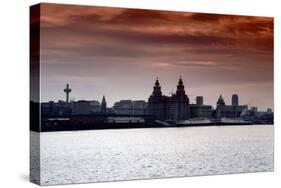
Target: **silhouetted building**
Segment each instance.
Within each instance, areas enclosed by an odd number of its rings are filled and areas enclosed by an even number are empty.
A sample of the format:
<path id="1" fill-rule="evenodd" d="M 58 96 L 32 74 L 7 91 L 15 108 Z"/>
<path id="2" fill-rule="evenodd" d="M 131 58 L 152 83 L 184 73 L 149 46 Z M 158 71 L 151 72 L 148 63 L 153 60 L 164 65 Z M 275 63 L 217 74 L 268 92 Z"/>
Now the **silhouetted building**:
<path id="1" fill-rule="evenodd" d="M 237 98 L 234 94 L 232 97 L 232 105 L 226 105 L 226 104 L 221 94 L 217 102 L 216 113 L 216 118 L 238 118 L 240 117 L 242 112 L 248 110 L 248 106 L 246 105 L 239 105 L 238 102 L 238 95 Z"/>
<path id="2" fill-rule="evenodd" d="M 146 114 L 147 102 L 143 100 L 136 100 L 134 101 L 133 102 L 133 115 L 144 115 Z"/>
<path id="3" fill-rule="evenodd" d="M 220 95 L 218 101 L 217 102 L 217 106 L 221 106 L 219 107 L 224 106 L 226 105 L 224 100 L 222 96 L 223 95 Z"/>
<path id="4" fill-rule="evenodd" d="M 100 112 L 101 106 L 99 102 L 94 100 L 90 101 L 82 100 L 81 100 L 74 102 L 70 102 L 68 103 L 63 101 L 55 102 L 51 101 L 46 103 L 41 103 L 41 112 L 43 116 L 59 116 L 72 115 L 70 114 L 77 115 L 87 115 L 91 114 L 98 113 Z"/>
<path id="5" fill-rule="evenodd" d="M 197 96 L 196 99 L 196 104 L 199 105 L 203 105 L 203 96 Z"/>
<path id="6" fill-rule="evenodd" d="M 61 100 L 56 103 L 52 101 L 46 102 L 41 103 L 41 114 L 44 116 L 57 116 L 70 115 L 72 112 L 72 104 Z"/>
<path id="7" fill-rule="evenodd" d="M 147 110 L 147 114 L 155 116 L 157 119 L 161 120 L 165 120 L 167 116 L 167 103 L 168 97 L 162 95 L 161 87 L 158 78 L 157 78 L 154 85 L 152 94 L 149 98 L 148 101 Z"/>
<path id="8" fill-rule="evenodd" d="M 120 100 L 119 102 L 115 102 L 113 106 L 113 109 L 116 114 L 131 114 L 132 112 L 132 100 Z"/>
<path id="9" fill-rule="evenodd" d="M 116 114 L 125 115 L 145 115 L 147 104 L 144 100 L 138 100 L 134 101 L 130 100 L 120 100 L 119 102 L 115 102 L 113 106 L 113 109 Z"/>
<path id="10" fill-rule="evenodd" d="M 175 120 L 173 121 L 185 120 L 189 118 L 189 99 L 185 92 L 184 86 L 183 83 L 181 76 L 180 78 L 177 87 L 176 93 L 171 96 L 168 96 L 162 95 L 161 88 L 158 78 L 157 78 L 154 86 L 153 89 L 152 95 L 148 98 L 147 113 L 149 115 L 153 115 L 159 120 Z"/>
<path id="11" fill-rule="evenodd" d="M 258 112 L 257 107 L 251 107 L 251 108 L 241 115 L 244 120 L 246 120 L 250 121 L 254 124 L 273 124 L 274 120 L 274 114 L 271 109 L 267 109 L 266 111 L 259 111 Z"/>
<path id="12" fill-rule="evenodd" d="M 254 112 L 252 113 L 256 115 L 258 112 L 258 107 L 251 107 L 251 109 L 250 110 Z"/>
<path id="13" fill-rule="evenodd" d="M 170 117 L 169 119 L 177 121 L 180 120 L 187 120 L 189 117 L 189 99 L 185 92 L 184 86 L 183 83 L 181 76 L 180 78 L 177 87 L 177 89 L 176 94 L 173 94 L 170 99 L 170 105 L 171 105 L 169 113 L 171 115 L 167 116 Z"/>
<path id="14" fill-rule="evenodd" d="M 152 93 L 149 97 L 147 102 L 143 100 L 122 100 L 115 102 L 112 108 L 107 108 L 107 103 L 104 95 L 101 102 L 93 100 L 89 101 L 85 100 L 73 101 L 69 102 L 69 94 L 71 90 L 68 83 L 64 91 L 66 94 L 66 100 L 64 101 L 60 100 L 57 102 L 50 101 L 41 103 L 41 114 L 44 119 L 50 119 L 49 123 L 58 117 L 63 121 L 68 118 L 72 117 L 74 124 L 82 121 L 82 124 L 87 123 L 90 125 L 88 121 L 89 117 L 97 126 L 103 123 L 111 123 L 120 125 L 124 123 L 124 127 L 130 127 L 132 123 L 141 124 L 145 122 L 151 125 L 157 123 L 157 125 L 166 126 L 170 124 L 183 124 L 186 122 L 194 122 L 204 120 L 216 122 L 222 122 L 231 119 L 246 121 L 257 124 L 273 124 L 274 115 L 271 108 L 269 108 L 265 111 L 258 111 L 257 107 L 253 107 L 249 110 L 247 105 L 239 105 L 239 99 L 237 94 L 233 94 L 231 100 L 231 105 L 227 105 L 221 94 L 218 99 L 215 110 L 211 105 L 205 105 L 203 96 L 197 96 L 195 104 L 191 104 L 185 90 L 182 78 L 180 76 L 177 86 L 176 92 L 171 94 L 171 96 L 166 96 L 162 94 L 160 83 L 157 77 L 153 89 Z M 56 120 L 52 123 L 56 124 Z"/>
<path id="15" fill-rule="evenodd" d="M 96 113 L 100 112 L 101 106 L 99 101 L 91 100 L 93 101 L 80 100 L 76 102 L 72 102 L 73 108 L 73 110 L 72 114 L 83 115 L 87 115 Z"/>
<path id="16" fill-rule="evenodd" d="M 190 104 L 190 118 L 212 118 L 212 106 L 210 105 L 204 105 L 203 102 L 203 96 L 197 96 L 196 99 L 196 104 Z"/>
<path id="17" fill-rule="evenodd" d="M 103 96 L 101 104 L 101 113 L 106 113 L 107 111 L 107 105 L 106 101 L 105 96 Z"/>
<path id="18" fill-rule="evenodd" d="M 232 106 L 238 106 L 239 105 L 239 101 L 238 96 L 237 94 L 233 94 L 232 97 Z"/>

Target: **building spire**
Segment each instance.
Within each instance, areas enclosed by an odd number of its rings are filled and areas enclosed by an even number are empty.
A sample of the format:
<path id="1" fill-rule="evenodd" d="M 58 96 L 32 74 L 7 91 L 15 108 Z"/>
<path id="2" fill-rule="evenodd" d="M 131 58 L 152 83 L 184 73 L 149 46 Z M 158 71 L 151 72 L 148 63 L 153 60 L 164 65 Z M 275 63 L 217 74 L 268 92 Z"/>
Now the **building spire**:
<path id="1" fill-rule="evenodd" d="M 183 85 L 182 76 L 180 76 L 179 80 L 178 85 Z"/>
<path id="2" fill-rule="evenodd" d="M 153 88 L 153 93 L 151 93 L 155 96 L 161 96 L 162 95 L 161 88 L 158 78 L 157 76 L 156 79 L 155 84 Z"/>
<path id="3" fill-rule="evenodd" d="M 178 82 L 176 94 L 179 95 L 185 95 L 185 91 L 183 83 L 182 77 L 181 75 Z"/>
<path id="4" fill-rule="evenodd" d="M 101 106 L 101 113 L 106 113 L 107 109 L 106 111 L 107 108 L 107 105 L 106 100 L 104 94 L 102 99 Z"/>
<path id="5" fill-rule="evenodd" d="M 155 86 L 160 86 L 160 84 L 157 76 L 156 79 Z"/>

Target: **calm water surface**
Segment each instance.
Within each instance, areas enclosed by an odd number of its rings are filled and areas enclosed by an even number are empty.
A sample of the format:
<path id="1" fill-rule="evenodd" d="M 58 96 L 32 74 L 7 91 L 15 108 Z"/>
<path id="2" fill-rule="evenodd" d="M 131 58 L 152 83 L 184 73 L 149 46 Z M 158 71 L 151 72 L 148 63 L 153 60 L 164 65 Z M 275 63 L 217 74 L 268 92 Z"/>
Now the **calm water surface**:
<path id="1" fill-rule="evenodd" d="M 273 171 L 273 126 L 269 125 L 252 126 L 196 127 L 173 128 L 135 129 L 111 130 L 75 131 L 71 132 L 52 132 L 40 134 L 41 148 L 41 184 L 46 185 L 76 183 L 108 181 L 135 179 L 140 179 L 202 175 L 268 171 Z"/>

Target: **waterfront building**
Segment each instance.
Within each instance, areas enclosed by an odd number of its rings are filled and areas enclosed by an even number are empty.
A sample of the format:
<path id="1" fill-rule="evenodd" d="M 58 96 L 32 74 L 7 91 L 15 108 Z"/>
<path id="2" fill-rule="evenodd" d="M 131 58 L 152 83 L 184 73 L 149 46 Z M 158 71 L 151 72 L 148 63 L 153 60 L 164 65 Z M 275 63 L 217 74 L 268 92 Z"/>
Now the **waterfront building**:
<path id="1" fill-rule="evenodd" d="M 171 94 L 173 95 L 167 99 L 169 99 L 168 102 L 169 109 L 168 114 L 168 119 L 176 121 L 182 120 L 186 120 L 188 119 L 190 115 L 189 104 L 189 99 L 185 92 L 185 90 L 183 82 L 181 76 L 178 82 L 177 89 L 175 94 Z"/>
<path id="2" fill-rule="evenodd" d="M 105 96 L 103 96 L 101 104 L 100 112 L 102 113 L 106 113 L 107 111 L 107 105 L 106 101 Z"/>
<path id="3" fill-rule="evenodd" d="M 41 103 L 41 114 L 44 116 L 59 116 L 70 115 L 72 112 L 72 104 L 61 100 L 60 100 L 57 102 L 52 101 L 46 102 Z"/>
<path id="4" fill-rule="evenodd" d="M 274 120 L 274 114 L 272 110 L 260 111 L 257 110 L 257 107 L 252 107 L 244 113 L 243 112 L 242 117 L 245 121 L 246 120 L 253 122 L 255 124 L 273 124 Z"/>
<path id="5" fill-rule="evenodd" d="M 113 108 L 115 114 L 124 115 L 145 115 L 146 110 L 147 106 L 147 103 L 143 100 L 134 100 L 136 101 L 128 100 L 121 100 L 119 101 L 114 103 Z"/>
<path id="6" fill-rule="evenodd" d="M 133 115 L 144 115 L 146 114 L 147 102 L 143 100 L 136 100 L 132 102 L 132 106 L 133 110 L 132 109 Z"/>
<path id="7" fill-rule="evenodd" d="M 57 102 L 52 101 L 48 102 L 45 102 L 41 103 L 41 114 L 44 116 L 57 116 L 76 115 L 87 115 L 91 114 L 98 113 L 100 112 L 101 106 L 99 102 L 94 100 L 89 101 L 83 100 L 69 102 L 61 101 L 61 100 Z"/>
<path id="8" fill-rule="evenodd" d="M 211 119 L 212 117 L 212 106 L 210 105 L 204 105 L 203 100 L 203 96 L 197 96 L 196 99 L 196 104 L 190 104 L 190 118 L 207 118 Z"/>
<path id="9" fill-rule="evenodd" d="M 113 108 L 113 109 L 116 115 L 117 114 L 123 114 L 121 115 L 128 114 L 132 114 L 132 100 L 121 100 L 119 101 L 114 103 Z"/>
<path id="10" fill-rule="evenodd" d="M 72 114 L 77 115 L 87 115 L 97 113 L 100 111 L 101 107 L 100 102 L 98 101 L 93 100 L 89 101 L 84 100 L 80 100 L 76 102 L 72 102 L 72 108 L 73 106 Z"/>
<path id="11" fill-rule="evenodd" d="M 166 120 L 167 114 L 167 105 L 168 97 L 163 95 L 162 94 L 160 83 L 158 79 L 159 78 L 157 78 L 154 85 L 152 94 L 149 98 L 148 101 L 147 110 L 147 114 L 155 116 L 156 119 L 161 120 Z"/>
<path id="12" fill-rule="evenodd" d="M 203 105 L 203 96 L 197 96 L 196 99 L 196 104 L 199 105 Z"/>
<path id="13" fill-rule="evenodd" d="M 258 111 L 258 107 L 251 107 L 251 110 L 255 113 L 259 112 Z"/>
<path id="14" fill-rule="evenodd" d="M 219 96 L 216 107 L 215 109 L 210 105 L 204 104 L 203 96 L 197 96 L 195 104 L 190 104 L 189 99 L 186 93 L 182 78 L 180 76 L 177 86 L 176 92 L 171 94 L 170 96 L 162 95 L 161 86 L 158 78 L 156 79 L 152 93 L 149 97 L 147 102 L 143 100 L 122 100 L 115 102 L 112 108 L 107 108 L 107 103 L 104 95 L 101 101 L 89 100 L 69 101 L 69 97 L 68 95 L 71 90 L 67 84 L 65 91 L 67 95 L 65 101 L 61 100 L 57 102 L 51 101 L 41 103 L 41 113 L 43 117 L 68 116 L 87 115 L 91 116 L 104 117 L 111 116 L 115 119 L 121 117 L 123 122 L 124 117 L 129 117 L 138 116 L 138 118 L 142 117 L 149 117 L 151 122 L 158 120 L 172 123 L 177 123 L 183 120 L 210 119 L 235 118 L 239 118 L 259 124 L 273 123 L 273 114 L 272 109 L 268 109 L 265 111 L 258 111 L 257 107 L 252 107 L 248 111 L 248 105 L 239 105 L 239 99 L 237 94 L 232 95 L 231 105 L 227 105 L 222 95 Z"/>
<path id="15" fill-rule="evenodd" d="M 267 110 L 267 113 L 272 113 L 272 109 L 271 108 L 267 108 L 266 112 Z"/>
<path id="16" fill-rule="evenodd" d="M 238 106 L 239 104 L 238 95 L 237 94 L 233 94 L 232 97 L 232 106 Z"/>
<path id="17" fill-rule="evenodd" d="M 152 115 L 156 117 L 156 119 L 165 121 L 166 120 L 172 120 L 174 121 L 185 120 L 189 118 L 189 99 L 185 92 L 185 90 L 183 82 L 181 76 L 178 82 L 176 93 L 172 94 L 172 96 L 168 96 L 162 95 L 161 87 L 158 78 L 157 78 L 154 86 L 153 89 L 152 95 L 148 98 L 147 113 L 148 115 Z"/>
<path id="18" fill-rule="evenodd" d="M 238 95 L 236 95 L 236 94 L 232 96 L 232 105 L 226 105 L 226 104 L 221 94 L 217 102 L 216 113 L 215 115 L 217 119 L 224 118 L 239 118 L 243 112 L 248 110 L 248 106 L 246 105 L 239 105 L 238 100 Z"/>

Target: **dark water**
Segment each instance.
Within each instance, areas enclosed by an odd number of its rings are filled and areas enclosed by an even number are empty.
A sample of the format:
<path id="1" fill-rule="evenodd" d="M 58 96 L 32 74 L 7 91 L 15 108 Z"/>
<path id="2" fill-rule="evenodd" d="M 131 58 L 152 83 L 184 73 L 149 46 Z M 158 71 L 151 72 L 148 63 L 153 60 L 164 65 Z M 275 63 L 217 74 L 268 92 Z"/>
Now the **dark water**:
<path id="1" fill-rule="evenodd" d="M 273 171 L 273 125 L 252 125 L 250 126 L 197 127 L 173 128 L 135 129 L 111 130 L 100 130 L 65 132 L 57 132 L 41 133 L 40 137 L 41 145 L 41 182 L 43 185 L 77 183 L 106 181 L 138 179 L 203 175 L 269 171 Z"/>

